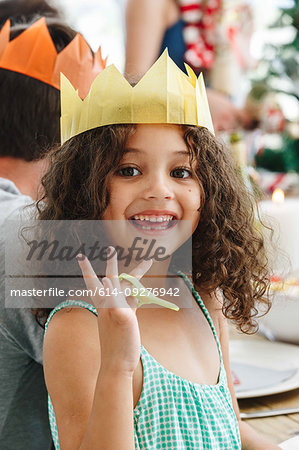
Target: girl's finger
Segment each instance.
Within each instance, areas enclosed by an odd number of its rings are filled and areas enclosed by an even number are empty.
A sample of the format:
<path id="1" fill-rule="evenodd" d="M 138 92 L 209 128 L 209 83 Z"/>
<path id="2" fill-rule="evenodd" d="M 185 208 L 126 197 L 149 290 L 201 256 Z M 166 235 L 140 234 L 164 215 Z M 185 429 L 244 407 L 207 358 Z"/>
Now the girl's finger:
<path id="1" fill-rule="evenodd" d="M 102 283 L 101 283 L 93 269 L 92 266 L 87 257 L 81 254 L 78 254 L 77 257 L 78 262 L 85 282 L 87 289 L 95 290 L 103 287 Z"/>
<path id="2" fill-rule="evenodd" d="M 129 274 L 138 279 L 142 278 L 145 273 L 149 270 L 152 264 L 152 259 L 148 260 L 144 260 L 130 272 L 131 273 Z M 137 298 L 133 296 L 128 296 L 126 299 L 128 305 L 136 312 L 136 311 L 138 304 L 138 298 Z M 132 289 L 132 284 L 129 282 L 124 280 L 120 282 L 123 290 L 127 288 Z"/>
<path id="3" fill-rule="evenodd" d="M 109 247 L 109 252 L 107 262 L 106 273 L 106 277 L 108 277 L 112 282 L 115 288 L 120 290 L 120 285 L 118 275 L 118 268 L 117 253 L 114 247 Z"/>
<path id="4" fill-rule="evenodd" d="M 102 280 L 105 291 L 108 295 L 105 299 L 104 307 L 112 309 L 115 308 L 121 308 L 128 307 L 127 301 L 123 295 L 117 295 L 113 293 L 116 290 L 112 282 L 109 278 L 105 277 Z"/>
<path id="5" fill-rule="evenodd" d="M 147 271 L 149 270 L 152 265 L 152 259 L 148 260 L 144 260 L 130 272 L 130 274 L 138 279 L 142 278 Z"/>
<path id="6" fill-rule="evenodd" d="M 150 260 L 144 260 L 130 272 L 130 275 L 138 279 L 138 280 L 142 278 L 147 271 L 149 270 L 152 265 L 152 259 L 148 259 Z M 132 284 L 129 282 L 125 280 L 122 280 L 121 283 L 122 288 L 132 288 Z"/>

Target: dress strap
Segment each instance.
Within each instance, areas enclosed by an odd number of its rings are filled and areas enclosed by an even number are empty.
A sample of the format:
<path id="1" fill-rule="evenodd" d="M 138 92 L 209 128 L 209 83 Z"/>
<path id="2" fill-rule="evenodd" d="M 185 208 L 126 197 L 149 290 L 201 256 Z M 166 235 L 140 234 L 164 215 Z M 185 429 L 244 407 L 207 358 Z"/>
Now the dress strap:
<path id="1" fill-rule="evenodd" d="M 221 347 L 219 339 L 214 325 L 211 317 L 204 303 L 199 294 L 195 289 L 193 285 L 189 279 L 184 273 L 180 272 L 178 272 L 178 276 L 179 274 L 184 280 L 191 293 L 192 293 L 195 299 L 202 310 L 210 326 L 216 342 L 218 348 L 220 359 L 220 363 L 223 364 L 223 360 Z"/>
<path id="2" fill-rule="evenodd" d="M 97 311 L 95 307 L 94 306 L 83 301 L 75 300 L 66 300 L 58 305 L 53 309 L 49 315 L 49 316 L 45 325 L 45 333 L 46 331 L 50 321 L 55 314 L 56 313 L 61 310 L 67 308 L 74 307 L 79 307 L 87 309 L 95 315 L 98 316 Z"/>

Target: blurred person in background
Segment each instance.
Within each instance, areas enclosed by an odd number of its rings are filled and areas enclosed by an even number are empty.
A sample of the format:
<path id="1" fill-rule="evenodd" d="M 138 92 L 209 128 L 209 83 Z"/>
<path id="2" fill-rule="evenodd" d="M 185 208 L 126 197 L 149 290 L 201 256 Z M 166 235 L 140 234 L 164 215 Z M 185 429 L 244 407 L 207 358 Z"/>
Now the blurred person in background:
<path id="1" fill-rule="evenodd" d="M 0 54 L 0 93 L 1 99 L 0 122 L 0 223 L 2 232 L 5 220 L 11 213 L 37 199 L 40 180 L 47 166 L 46 155 L 48 148 L 59 142 L 59 126 L 60 108 L 59 89 L 29 76 L 1 68 L 2 54 Z M 47 450 L 51 445 L 47 406 L 47 393 L 44 381 L 42 362 L 43 331 L 36 322 L 30 310 L 23 308 L 5 308 L 4 237 L 1 232 L 0 247 L 1 251 L 0 284 L 1 300 L 0 305 L 0 450 Z M 55 19 L 48 19 L 48 29 L 57 51 L 61 51 L 76 35 L 74 30 Z M 20 33 L 29 28 L 29 24 L 19 24 L 11 29 L 10 40 L 15 39 Z M 3 2 L 12 6 L 12 11 L 16 11 L 16 5 L 20 2 Z M 11 17 L 11 13 L 6 8 L 6 15 Z M 25 7 L 21 15 L 27 16 Z M 2 36 L 5 31 L 3 27 L 1 31 Z M 4 40 L 0 38 L 2 45 Z"/>
<path id="2" fill-rule="evenodd" d="M 34 19 L 37 15 L 51 17 L 61 17 L 60 11 L 49 2 L 44 0 L 4 0 L 0 2 L 0 28 L 5 23 L 7 19 L 10 19 L 12 25 L 17 23 L 28 22 Z"/>
<path id="3" fill-rule="evenodd" d="M 183 71 L 185 71 L 184 61 L 193 67 L 197 74 L 203 70 L 209 70 L 212 66 L 214 61 L 215 45 L 216 23 L 221 13 L 221 0 L 194 1 L 168 0 L 160 0 L 155 2 L 151 0 L 128 0 L 126 14 L 126 54 L 125 73 L 129 81 L 139 80 L 167 46 L 170 56 Z M 210 87 L 207 92 L 210 107 L 214 125 L 216 131 L 232 130 L 240 126 L 245 119 L 243 110 L 237 108 L 228 97 Z"/>

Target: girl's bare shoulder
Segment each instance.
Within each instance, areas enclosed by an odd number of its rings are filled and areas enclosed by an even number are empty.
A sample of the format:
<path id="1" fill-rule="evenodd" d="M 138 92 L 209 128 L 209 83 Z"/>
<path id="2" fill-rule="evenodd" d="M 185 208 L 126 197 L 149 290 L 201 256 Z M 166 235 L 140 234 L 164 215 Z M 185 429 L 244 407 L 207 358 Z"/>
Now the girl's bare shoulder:
<path id="1" fill-rule="evenodd" d="M 47 330 L 45 334 L 45 340 L 49 341 L 56 337 L 58 340 L 69 339 L 73 336 L 77 336 L 80 332 L 91 334 L 97 330 L 97 318 L 92 312 L 85 308 L 79 307 L 68 307 L 60 310 L 56 312 L 50 321 L 48 325 Z"/>
<path id="2" fill-rule="evenodd" d="M 99 355 L 99 343 L 97 317 L 87 309 L 76 307 L 62 309 L 55 313 L 48 325 L 44 341 L 44 363 L 46 368 L 49 368 L 48 362 L 52 367 L 56 364 L 61 364 L 65 366 L 69 365 L 76 364 L 77 358 L 91 357 L 95 355 Z"/>

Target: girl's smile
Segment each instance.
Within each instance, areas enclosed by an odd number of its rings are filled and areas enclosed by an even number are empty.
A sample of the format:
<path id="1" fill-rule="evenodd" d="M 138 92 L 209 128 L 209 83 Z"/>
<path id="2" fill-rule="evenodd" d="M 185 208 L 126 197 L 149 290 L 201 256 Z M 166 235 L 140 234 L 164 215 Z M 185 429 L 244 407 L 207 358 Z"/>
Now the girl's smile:
<path id="1" fill-rule="evenodd" d="M 194 175 L 195 167 L 191 167 L 189 153 L 180 126 L 174 125 L 149 125 L 137 125 L 135 133 L 129 137 L 123 157 L 119 166 L 112 177 L 109 184 L 109 204 L 103 216 L 106 220 L 127 220 L 137 230 L 143 234 L 162 235 L 168 230 L 172 229 L 179 221 L 185 220 L 192 223 L 192 233 L 196 229 L 199 219 L 200 196 L 201 192 L 199 183 Z"/>
<path id="2" fill-rule="evenodd" d="M 175 226 L 177 222 L 177 218 L 175 214 L 169 211 L 150 210 L 146 210 L 139 213 L 129 218 L 129 219 L 133 225 L 137 229 L 145 231 L 145 233 L 150 232 L 165 231 Z"/>

